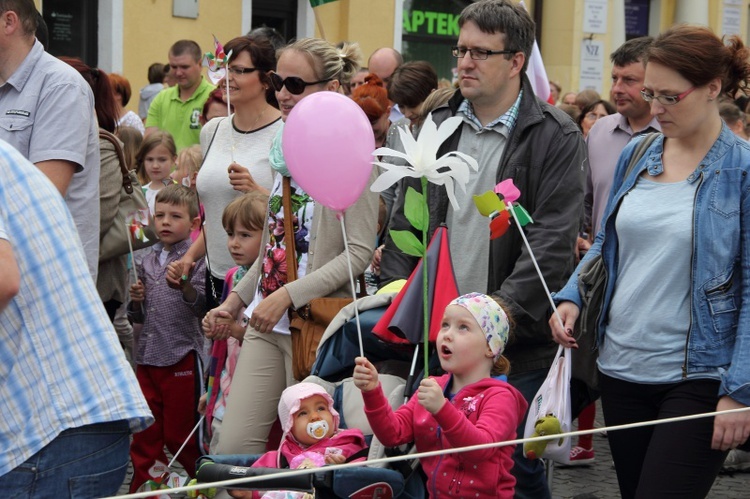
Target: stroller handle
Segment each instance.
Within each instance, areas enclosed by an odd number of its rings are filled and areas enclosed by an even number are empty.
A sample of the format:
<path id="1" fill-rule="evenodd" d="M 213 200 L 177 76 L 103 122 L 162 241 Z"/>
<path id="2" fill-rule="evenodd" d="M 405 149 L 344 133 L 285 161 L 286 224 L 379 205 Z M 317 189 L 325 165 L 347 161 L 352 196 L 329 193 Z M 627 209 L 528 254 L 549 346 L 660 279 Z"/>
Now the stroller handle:
<path id="1" fill-rule="evenodd" d="M 245 484 L 239 484 L 230 488 L 246 490 L 292 490 L 312 493 L 314 489 L 313 482 L 313 474 L 277 478 L 273 475 L 289 470 L 272 468 L 254 468 L 214 463 L 209 461 L 202 464 L 196 474 L 197 483 L 209 483 L 246 477 L 267 476 L 267 479 L 252 482 Z"/>

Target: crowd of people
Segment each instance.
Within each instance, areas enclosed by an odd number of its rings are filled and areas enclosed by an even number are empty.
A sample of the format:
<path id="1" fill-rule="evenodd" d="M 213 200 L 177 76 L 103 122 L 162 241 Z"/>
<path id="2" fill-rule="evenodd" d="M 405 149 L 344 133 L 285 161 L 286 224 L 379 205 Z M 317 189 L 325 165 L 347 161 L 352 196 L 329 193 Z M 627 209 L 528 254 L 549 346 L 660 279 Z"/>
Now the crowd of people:
<path id="1" fill-rule="evenodd" d="M 653 37 L 630 39 L 611 54 L 612 91 L 605 97 L 592 90 L 566 93 L 550 80 L 550 102 L 538 99 L 526 74 L 535 34 L 534 22 L 522 6 L 507 0 L 478 0 L 461 11 L 457 46 L 445 48 L 457 61 L 457 82 L 445 85 L 428 61 L 406 61 L 394 48 L 380 47 L 365 61 L 358 44 L 303 38 L 286 43 L 275 31 L 263 27 L 227 41 L 225 74 L 215 87 L 202 74 L 200 45 L 179 39 L 168 49 L 168 65 L 151 64 L 136 113 L 126 109 L 134 93 L 126 77 L 47 53 L 36 37 L 40 17 L 32 0 L 0 1 L 5 29 L 0 35 L 0 104 L 5 116 L 0 132 L 0 401 L 0 489 L 19 497 L 51 497 L 65 489 L 75 498 L 115 494 L 132 462 L 131 493 L 165 470 L 170 452 L 193 477 L 200 454 L 263 454 L 258 466 L 322 466 L 361 458 L 362 433 L 344 429 L 328 392 L 294 377 L 290 314 L 320 297 L 351 297 L 350 274 L 364 274 L 369 292 L 409 278 L 419 259 L 403 252 L 391 236 L 398 231 L 416 232 L 406 199 L 408 190 L 424 191 L 420 178 L 405 178 L 379 195 L 367 188 L 345 214 L 345 240 L 338 214 L 309 195 L 288 170 L 281 137 L 293 107 L 313 92 L 338 92 L 350 96 L 371 122 L 375 145 L 404 151 L 403 134 L 418 137 L 426 123 L 461 122 L 436 151 L 472 156 L 480 166 L 450 202 L 445 186 L 427 182 L 428 232 L 447 226 L 459 296 L 446 307 L 434 350 L 442 373 L 422 380 L 412 398 L 394 412 L 380 386 L 377 362 L 358 356 L 352 382 L 362 392 L 363 412 L 377 437 L 388 446 L 414 442 L 419 452 L 522 438 L 530 403 L 546 378 L 559 344 L 597 358 L 587 373 L 574 372 L 570 390 L 580 429 L 592 428 L 598 396 L 608 426 L 750 406 L 748 355 L 750 269 L 750 150 L 743 106 L 750 83 L 750 50 L 735 36 L 725 42 L 705 27 L 679 25 Z M 608 434 L 622 498 L 706 496 L 726 459 L 750 462 L 742 449 L 750 436 L 750 413 L 740 412 Z M 422 459 L 429 496 L 551 498 L 543 462 L 512 446 Z M 121 166 L 136 172 L 158 240 L 143 249 L 100 259 L 100 243 L 116 224 L 123 177 Z M 472 197 L 512 178 L 534 223 L 490 241 L 487 220 L 474 210 Z M 579 271 L 593 259 L 601 259 L 606 279 L 591 352 L 581 352 Z M 582 436 L 570 452 L 570 464 L 592 463 L 596 453 L 590 436 Z M 206 436 L 188 437 L 204 416 Z M 544 284 L 553 290 L 558 314 L 553 314 Z M 645 151 L 637 149 L 646 136 L 654 139 Z M 374 166 L 368 184 L 381 173 Z"/>

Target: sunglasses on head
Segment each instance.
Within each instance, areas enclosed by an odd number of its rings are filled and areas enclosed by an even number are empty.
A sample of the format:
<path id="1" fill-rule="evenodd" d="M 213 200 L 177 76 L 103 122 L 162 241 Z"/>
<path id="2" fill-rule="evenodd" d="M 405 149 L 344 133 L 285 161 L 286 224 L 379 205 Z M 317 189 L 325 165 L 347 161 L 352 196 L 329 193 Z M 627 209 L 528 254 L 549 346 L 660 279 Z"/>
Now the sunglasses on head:
<path id="1" fill-rule="evenodd" d="M 283 87 L 286 87 L 289 93 L 296 95 L 302 94 L 307 86 L 329 82 L 331 78 L 312 82 L 307 82 L 298 77 L 289 77 L 282 79 L 277 73 L 270 73 L 271 84 L 277 92 L 281 91 Z"/>

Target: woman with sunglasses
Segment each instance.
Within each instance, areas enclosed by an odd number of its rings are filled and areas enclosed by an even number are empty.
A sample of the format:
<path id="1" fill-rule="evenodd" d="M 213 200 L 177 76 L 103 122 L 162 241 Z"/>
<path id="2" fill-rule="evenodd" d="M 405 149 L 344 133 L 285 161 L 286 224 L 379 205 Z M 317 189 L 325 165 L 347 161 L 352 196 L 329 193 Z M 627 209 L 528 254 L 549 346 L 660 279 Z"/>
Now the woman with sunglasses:
<path id="1" fill-rule="evenodd" d="M 340 223 L 333 211 L 317 203 L 290 178 L 298 279 L 292 282 L 287 281 L 286 248 L 284 236 L 283 179 L 290 176 L 283 157 L 279 131 L 271 153 L 271 163 L 277 174 L 269 199 L 267 230 L 263 231 L 259 258 L 221 306 L 209 312 L 204 321 L 204 330 L 209 338 L 222 338 L 228 333 L 216 323 L 217 317 L 230 317 L 246 303 L 249 321 L 233 378 L 232 395 L 228 399 L 217 450 L 219 454 L 264 453 L 270 429 L 277 418 L 277 406 L 282 391 L 294 382 L 291 364 L 292 358 L 288 311 L 302 307 L 315 298 L 327 296 L 350 297 L 349 273 Z M 322 39 L 300 39 L 280 51 L 276 71 L 269 74 L 280 106 L 282 120 L 286 120 L 294 106 L 307 95 L 323 91 L 339 91 L 341 80 L 349 80 L 358 68 L 359 46 L 346 44 L 340 51 Z M 361 197 L 347 212 L 345 224 L 354 275 L 362 273 L 370 261 L 376 236 L 378 209 L 378 195 L 366 188 Z"/>
<path id="2" fill-rule="evenodd" d="M 619 160 L 601 231 L 579 267 L 601 254 L 607 277 L 598 331 L 600 385 L 605 422 L 609 426 L 746 407 L 750 404 L 750 211 L 750 147 L 723 124 L 718 111 L 718 97 L 748 88 L 750 52 L 736 36 L 726 45 L 705 27 L 680 25 L 657 37 L 647 53 L 643 96 L 663 130 L 629 172 L 628 166 L 639 139 L 625 148 Z M 623 499 L 661 497 L 702 498 L 707 495 L 729 449 L 744 443 L 750 434 L 750 413 L 745 412 L 607 432 Z M 553 316 L 550 325 L 557 343 L 576 348 L 573 332 L 581 304 L 576 271 L 564 289 L 556 295 L 564 327 Z"/>
<path id="3" fill-rule="evenodd" d="M 275 52 L 269 41 L 242 36 L 230 40 L 224 47 L 226 53 L 231 55 L 226 68 L 226 82 L 223 78 L 218 85 L 226 100 L 227 86 L 233 110 L 231 115 L 211 119 L 201 130 L 201 148 L 204 160 L 197 177 L 196 185 L 205 214 L 204 230 L 180 261 L 183 265 L 184 274 L 188 275 L 193 262 L 208 253 L 209 263 L 206 270 L 206 293 L 210 306 L 217 306 L 221 296 L 227 271 L 235 266 L 226 245 L 226 236 L 222 223 L 222 214 L 225 208 L 233 199 L 246 193 L 257 191 L 267 195 L 273 184 L 274 174 L 268 158 L 273 139 L 281 127 L 280 112 L 266 101 L 272 90 L 268 74 L 275 69 Z"/>

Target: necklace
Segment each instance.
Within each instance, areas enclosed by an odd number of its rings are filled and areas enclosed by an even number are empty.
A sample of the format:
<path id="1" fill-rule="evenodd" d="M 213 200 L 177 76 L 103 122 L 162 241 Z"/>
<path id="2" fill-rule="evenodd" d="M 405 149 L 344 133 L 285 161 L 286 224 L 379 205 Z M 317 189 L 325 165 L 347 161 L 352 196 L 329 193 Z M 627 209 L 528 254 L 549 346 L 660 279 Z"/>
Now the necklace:
<path id="1" fill-rule="evenodd" d="M 242 130 L 237 127 L 234 121 L 236 117 L 236 113 L 232 120 L 232 125 L 235 131 L 241 134 L 248 134 L 256 131 L 256 127 L 265 113 L 267 107 L 264 107 L 263 111 L 259 114 L 252 126 L 249 130 Z"/>

